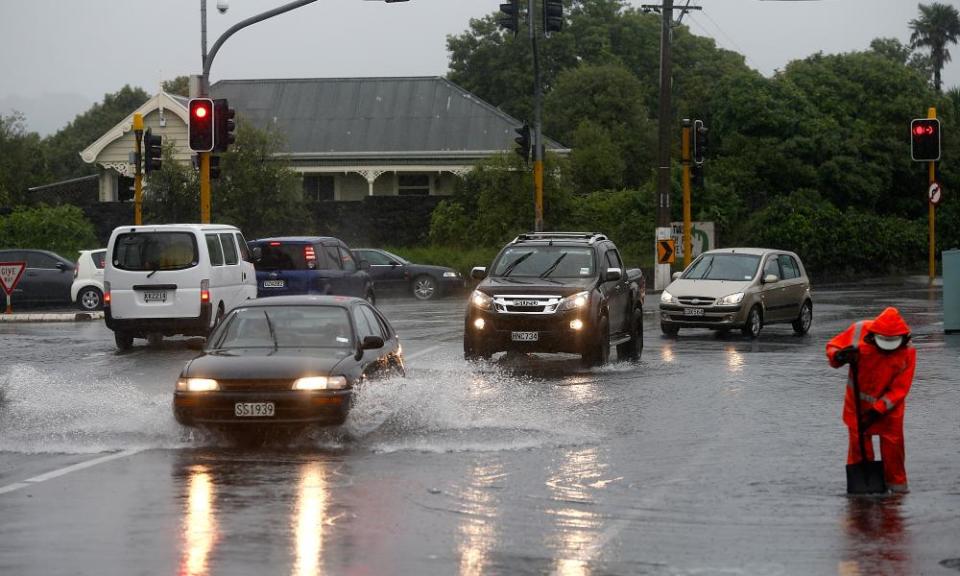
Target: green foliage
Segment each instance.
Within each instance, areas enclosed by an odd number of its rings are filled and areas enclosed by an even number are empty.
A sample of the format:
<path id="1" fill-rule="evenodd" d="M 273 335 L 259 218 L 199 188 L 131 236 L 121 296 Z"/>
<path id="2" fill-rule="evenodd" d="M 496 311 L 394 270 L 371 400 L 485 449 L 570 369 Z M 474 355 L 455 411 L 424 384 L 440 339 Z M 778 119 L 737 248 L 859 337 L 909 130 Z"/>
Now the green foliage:
<path id="1" fill-rule="evenodd" d="M 653 252 L 655 213 L 654 190 L 649 186 L 641 190 L 606 190 L 594 192 L 577 198 L 572 211 L 567 221 L 563 223 L 562 229 L 603 233 L 613 240 L 624 255 L 626 265 L 633 267 L 638 265 L 647 256 Z"/>
<path id="2" fill-rule="evenodd" d="M 45 159 L 46 155 L 39 137 L 36 133 L 26 131 L 24 115 L 14 111 L 10 116 L 0 115 L 0 207 L 12 206 L 23 202 L 28 188 L 44 184 L 49 176 Z"/>
<path id="3" fill-rule="evenodd" d="M 941 92 L 941 72 L 945 64 L 952 60 L 947 44 L 956 44 L 960 38 L 960 11 L 954 6 L 934 2 L 928 5 L 919 4 L 920 17 L 909 22 L 912 32 L 910 40 L 912 48 L 930 48 L 930 60 L 933 72 L 933 85 L 937 92 Z"/>
<path id="4" fill-rule="evenodd" d="M 283 150 L 284 143 L 282 135 L 274 130 L 260 130 L 249 124 L 240 122 L 237 131 L 237 138 L 230 150 L 221 156 L 221 178 L 213 185 L 212 216 L 213 221 L 235 224 L 250 238 L 278 235 L 300 234 L 311 226 L 310 218 L 302 200 L 302 181 L 300 175 L 290 169 L 285 160 L 276 158 L 276 154 Z"/>
<path id="5" fill-rule="evenodd" d="M 199 198 L 199 173 L 189 165 L 183 164 L 174 160 L 174 145 L 168 141 L 163 147 L 163 159 L 161 169 L 153 173 L 145 180 L 144 195 L 144 223 L 167 223 L 200 222 Z"/>
<path id="6" fill-rule="evenodd" d="M 88 221 L 81 210 L 74 206 L 65 206 L 49 207 L 41 205 L 33 208 L 18 208 L 6 216 L 0 216 L 0 248 L 22 248 L 43 249 L 55 252 L 68 259 L 75 258 L 79 250 L 95 248 L 98 244 L 92 224 Z"/>
<path id="7" fill-rule="evenodd" d="M 43 141 L 48 153 L 50 172 L 55 180 L 69 179 L 95 173 L 95 168 L 81 159 L 79 153 L 148 100 L 149 96 L 144 90 L 126 85 L 117 92 L 105 95 L 102 103 L 95 104 L 87 111 L 79 115 L 65 127 Z"/>
<path id="8" fill-rule="evenodd" d="M 164 92 L 185 97 L 189 97 L 189 84 L 190 76 L 182 75 L 170 80 L 162 82 L 162 88 Z"/>

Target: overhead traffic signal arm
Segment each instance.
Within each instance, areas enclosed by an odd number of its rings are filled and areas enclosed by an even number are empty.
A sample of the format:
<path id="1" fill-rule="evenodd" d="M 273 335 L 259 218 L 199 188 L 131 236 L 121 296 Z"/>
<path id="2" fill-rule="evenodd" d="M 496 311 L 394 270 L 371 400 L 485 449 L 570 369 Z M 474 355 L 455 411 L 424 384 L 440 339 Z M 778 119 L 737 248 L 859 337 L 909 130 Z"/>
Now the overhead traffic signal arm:
<path id="1" fill-rule="evenodd" d="M 215 142 L 214 127 L 214 101 L 208 98 L 194 98 L 189 101 L 189 116 L 188 137 L 190 149 L 195 152 L 208 152 L 213 150 Z"/>
<path id="2" fill-rule="evenodd" d="M 941 152 L 941 144 L 940 123 L 939 119 L 933 118 L 922 118 L 920 119 L 913 119 L 911 123 L 911 156 L 914 161 L 930 161 L 935 162 L 940 160 Z"/>

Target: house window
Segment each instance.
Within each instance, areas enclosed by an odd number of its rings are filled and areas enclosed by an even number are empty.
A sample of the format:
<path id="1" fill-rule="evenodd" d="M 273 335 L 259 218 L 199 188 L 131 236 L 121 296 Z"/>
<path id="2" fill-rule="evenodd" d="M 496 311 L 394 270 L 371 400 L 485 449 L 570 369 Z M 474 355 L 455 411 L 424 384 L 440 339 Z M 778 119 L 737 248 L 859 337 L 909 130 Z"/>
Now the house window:
<path id="1" fill-rule="evenodd" d="M 321 201 L 334 201 L 334 176 L 330 175 L 304 174 L 303 179 L 303 197 L 306 200 Z"/>
<path id="2" fill-rule="evenodd" d="M 430 176 L 426 174 L 398 174 L 398 195 L 409 195 L 428 196 L 430 193 Z"/>

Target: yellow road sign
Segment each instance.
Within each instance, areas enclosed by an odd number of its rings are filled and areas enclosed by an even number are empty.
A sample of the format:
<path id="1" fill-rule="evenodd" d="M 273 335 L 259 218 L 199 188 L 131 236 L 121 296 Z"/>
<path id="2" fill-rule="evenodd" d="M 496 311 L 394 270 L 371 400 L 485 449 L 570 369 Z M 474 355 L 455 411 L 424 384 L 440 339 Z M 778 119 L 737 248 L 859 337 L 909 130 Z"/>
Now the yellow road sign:
<path id="1" fill-rule="evenodd" d="M 657 258 L 658 264 L 673 264 L 675 261 L 675 241 L 672 239 L 663 239 L 657 241 Z"/>

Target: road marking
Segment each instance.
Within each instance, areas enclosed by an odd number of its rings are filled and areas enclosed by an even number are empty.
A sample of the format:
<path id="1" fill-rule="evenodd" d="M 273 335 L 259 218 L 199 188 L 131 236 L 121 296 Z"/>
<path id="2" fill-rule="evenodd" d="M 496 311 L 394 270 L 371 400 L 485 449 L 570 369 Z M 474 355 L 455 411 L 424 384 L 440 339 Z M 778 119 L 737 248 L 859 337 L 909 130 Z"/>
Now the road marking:
<path id="1" fill-rule="evenodd" d="M 425 349 L 411 354 L 405 355 L 405 360 L 411 360 L 421 356 L 425 355 L 434 351 L 440 348 L 440 345 L 434 345 Z"/>
<path id="2" fill-rule="evenodd" d="M 131 456 L 143 451 L 142 449 L 130 449 L 93 459 L 55 470 L 27 479 L 23 481 L 5 486 L 0 486 L 0 494 L 8 493 L 72 473 L 81 470 L 111 461 Z"/>

